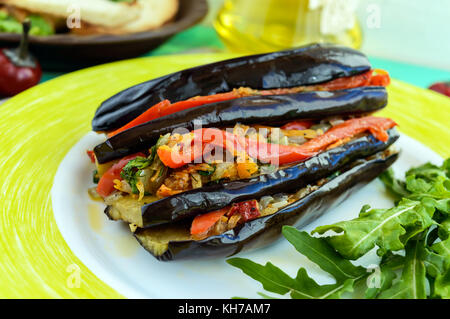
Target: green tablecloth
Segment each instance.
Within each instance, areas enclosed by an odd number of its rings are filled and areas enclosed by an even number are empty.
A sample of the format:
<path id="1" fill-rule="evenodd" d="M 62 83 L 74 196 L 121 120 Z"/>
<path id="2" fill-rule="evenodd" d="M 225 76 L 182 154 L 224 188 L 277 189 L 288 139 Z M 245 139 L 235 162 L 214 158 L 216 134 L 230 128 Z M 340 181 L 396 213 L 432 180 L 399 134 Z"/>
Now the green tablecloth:
<path id="1" fill-rule="evenodd" d="M 198 25 L 176 35 L 158 48 L 144 55 L 145 56 L 151 56 L 193 52 L 218 51 L 227 50 L 213 28 L 203 25 Z M 370 57 L 373 67 L 388 70 L 392 77 L 415 85 L 421 87 L 425 88 L 436 82 L 443 81 L 450 81 L 450 72 L 448 71 L 394 61 L 374 57 Z M 49 80 L 62 74 L 57 72 L 44 72 L 42 82 Z"/>

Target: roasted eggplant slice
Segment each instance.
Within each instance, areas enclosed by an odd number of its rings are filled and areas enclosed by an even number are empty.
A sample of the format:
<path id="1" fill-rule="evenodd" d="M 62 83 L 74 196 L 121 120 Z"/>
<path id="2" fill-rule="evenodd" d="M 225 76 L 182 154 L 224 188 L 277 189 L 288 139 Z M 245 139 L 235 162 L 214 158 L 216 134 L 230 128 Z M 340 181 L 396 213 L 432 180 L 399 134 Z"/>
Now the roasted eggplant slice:
<path id="1" fill-rule="evenodd" d="M 351 76 L 365 72 L 371 69 L 370 63 L 365 55 L 358 51 L 345 47 L 329 44 L 315 44 L 291 50 L 243 57 L 214 63 L 184 70 L 139 84 L 117 94 L 102 103 L 97 110 L 92 122 L 93 131 L 107 131 L 118 128 L 140 115 L 148 108 L 166 98 L 172 102 L 185 100 L 194 96 L 207 95 L 230 91 L 240 87 L 250 87 L 254 89 L 271 89 L 316 84 L 326 82 L 338 78 Z"/>
<path id="2" fill-rule="evenodd" d="M 290 121 L 296 119 L 314 119 L 335 116 L 356 115 L 373 112 L 383 108 L 387 103 L 387 95 L 385 87 L 364 87 L 335 91 L 304 92 L 294 94 L 247 97 L 205 105 L 171 114 L 121 132 L 95 147 L 94 151 L 98 162 L 103 163 L 131 154 L 154 145 L 160 136 L 182 128 L 190 131 L 200 124 L 203 127 L 222 127 L 233 126 L 238 122 L 248 124 L 270 124 Z"/>
<path id="3" fill-rule="evenodd" d="M 397 153 L 379 154 L 368 159 L 355 161 L 347 167 L 342 169 L 341 173 L 302 198 L 283 208 L 274 214 L 258 218 L 243 224 L 221 234 L 197 241 L 190 238 L 189 229 L 189 222 L 185 221 L 136 230 L 135 236 L 141 245 L 159 260 L 165 261 L 188 258 L 221 257 L 229 256 L 245 250 L 263 247 L 281 238 L 281 230 L 284 225 L 289 225 L 300 228 L 315 220 L 343 201 L 353 192 L 374 179 L 382 172 L 393 164 L 398 157 Z"/>

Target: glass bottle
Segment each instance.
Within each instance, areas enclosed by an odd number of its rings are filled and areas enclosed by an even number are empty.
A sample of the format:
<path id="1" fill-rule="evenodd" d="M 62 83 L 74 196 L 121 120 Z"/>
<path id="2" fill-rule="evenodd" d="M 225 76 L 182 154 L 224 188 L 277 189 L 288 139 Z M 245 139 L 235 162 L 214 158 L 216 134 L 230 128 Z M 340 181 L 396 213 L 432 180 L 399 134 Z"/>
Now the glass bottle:
<path id="1" fill-rule="evenodd" d="M 358 0 L 225 0 L 214 22 L 214 26 L 220 37 L 230 50 L 237 52 L 253 53 L 266 52 L 280 50 L 315 42 L 325 42 L 341 44 L 358 49 L 362 42 L 362 35 L 360 26 L 355 16 L 355 12 Z"/>

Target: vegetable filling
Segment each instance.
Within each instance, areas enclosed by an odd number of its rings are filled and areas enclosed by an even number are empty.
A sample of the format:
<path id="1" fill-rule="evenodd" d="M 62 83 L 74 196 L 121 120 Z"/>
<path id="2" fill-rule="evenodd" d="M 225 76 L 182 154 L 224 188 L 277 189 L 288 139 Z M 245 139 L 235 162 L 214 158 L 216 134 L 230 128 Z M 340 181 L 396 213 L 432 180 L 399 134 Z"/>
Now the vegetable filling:
<path id="1" fill-rule="evenodd" d="M 187 134 L 168 134 L 161 136 L 157 143 L 146 152 L 141 152 L 127 156 L 116 162 L 97 165 L 95 176 L 98 180 L 96 191 L 101 197 L 105 198 L 116 192 L 128 194 L 139 200 L 151 195 L 163 198 L 210 184 L 249 178 L 274 172 L 281 168 L 288 167 L 305 160 L 321 152 L 341 145 L 367 132 L 384 142 L 389 138 L 385 131 L 397 125 L 394 121 L 384 118 L 367 116 L 351 118 L 331 118 L 320 121 L 295 121 L 279 127 L 271 127 L 259 125 L 251 126 L 237 124 L 231 129 L 221 130 L 212 128 L 196 130 Z M 96 160 L 92 152 L 88 151 L 91 160 Z"/>

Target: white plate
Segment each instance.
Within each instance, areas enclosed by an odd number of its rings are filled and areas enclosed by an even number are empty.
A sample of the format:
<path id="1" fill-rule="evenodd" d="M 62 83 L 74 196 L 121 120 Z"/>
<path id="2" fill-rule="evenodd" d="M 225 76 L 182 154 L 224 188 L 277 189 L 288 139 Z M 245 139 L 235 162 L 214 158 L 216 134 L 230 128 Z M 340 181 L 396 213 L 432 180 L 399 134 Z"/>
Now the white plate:
<path id="1" fill-rule="evenodd" d="M 158 261 L 140 246 L 124 223 L 110 221 L 103 213 L 104 205 L 90 200 L 86 190 L 92 186 L 92 172 L 94 168 L 88 159 L 85 151 L 104 141 L 104 136 L 91 132 L 78 142 L 69 152 L 59 166 L 52 190 L 52 205 L 57 225 L 68 245 L 84 264 L 99 278 L 125 296 L 131 298 L 228 298 L 236 296 L 254 298 L 258 298 L 257 292 L 264 291 L 261 285 L 225 262 L 225 258 L 215 259 L 163 262 Z M 299 254 L 285 239 L 268 247 L 246 253 L 241 253 L 236 256 L 249 258 L 260 263 L 270 261 L 284 270 L 294 277 L 299 267 L 305 267 L 310 275 L 321 284 L 333 283 L 333 279 L 305 257 Z M 392 207 L 392 201 L 379 180 L 375 180 L 354 194 L 342 204 L 303 229 L 309 232 L 318 226 L 355 218 L 364 204 L 379 208 Z M 412 138 L 402 135 L 396 144 L 402 151 L 400 158 L 393 167 L 398 177 L 402 177 L 407 169 L 429 161 L 438 165 L 442 163 L 441 157 Z M 374 252 L 356 262 L 366 266 L 378 261 Z"/>

